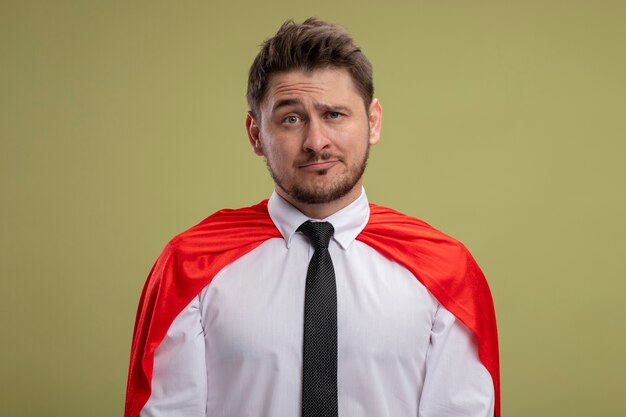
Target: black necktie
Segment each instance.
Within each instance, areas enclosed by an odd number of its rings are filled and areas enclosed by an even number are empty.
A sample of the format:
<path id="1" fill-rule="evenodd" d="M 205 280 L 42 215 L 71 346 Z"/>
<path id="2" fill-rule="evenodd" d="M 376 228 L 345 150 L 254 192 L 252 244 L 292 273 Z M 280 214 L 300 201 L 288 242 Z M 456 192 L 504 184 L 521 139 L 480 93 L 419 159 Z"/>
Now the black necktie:
<path id="1" fill-rule="evenodd" d="M 334 269 L 328 248 L 328 244 L 334 232 L 332 224 L 325 222 L 313 222 L 307 221 L 298 228 L 310 241 L 315 250 L 309 264 L 306 281 L 304 319 L 302 417 L 338 417 L 337 382 L 337 306 L 336 287 Z"/>

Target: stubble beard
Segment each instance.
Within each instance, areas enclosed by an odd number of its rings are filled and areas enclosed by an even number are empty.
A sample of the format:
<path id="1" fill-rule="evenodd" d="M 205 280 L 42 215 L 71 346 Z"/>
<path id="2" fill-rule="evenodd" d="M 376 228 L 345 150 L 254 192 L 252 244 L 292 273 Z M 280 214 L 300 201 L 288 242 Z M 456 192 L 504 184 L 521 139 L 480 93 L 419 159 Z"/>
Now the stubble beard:
<path id="1" fill-rule="evenodd" d="M 272 169 L 270 161 L 266 157 L 265 161 L 270 174 L 276 185 L 286 192 L 288 195 L 296 201 L 303 204 L 323 204 L 335 201 L 347 195 L 357 184 L 362 177 L 365 171 L 369 154 L 369 145 L 362 159 L 358 164 L 348 167 L 348 171 L 337 177 L 332 183 L 323 185 L 309 184 L 304 184 L 294 181 L 294 184 L 286 184 L 286 181 Z M 324 176 L 328 174 L 328 170 L 320 170 L 315 174 L 319 176 Z M 322 154 L 317 159 L 324 160 L 328 160 L 331 156 L 326 154 Z"/>

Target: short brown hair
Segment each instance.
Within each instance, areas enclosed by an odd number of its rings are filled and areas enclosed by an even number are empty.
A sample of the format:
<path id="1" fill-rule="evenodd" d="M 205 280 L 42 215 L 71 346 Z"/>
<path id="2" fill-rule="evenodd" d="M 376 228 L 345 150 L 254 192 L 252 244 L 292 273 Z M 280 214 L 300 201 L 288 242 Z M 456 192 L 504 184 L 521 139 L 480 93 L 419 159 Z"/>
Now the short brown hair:
<path id="1" fill-rule="evenodd" d="M 247 99 L 250 109 L 255 116 L 260 117 L 259 108 L 265 96 L 269 80 L 273 74 L 293 70 L 299 70 L 310 71 L 325 68 L 343 68 L 347 69 L 359 93 L 362 97 L 367 109 L 373 98 L 373 76 L 372 65 L 353 40 L 346 32 L 336 25 L 313 18 L 309 18 L 301 24 L 296 24 L 292 19 L 284 22 L 274 37 L 267 39 L 263 44 L 250 69 L 249 74 L 247 92 Z"/>

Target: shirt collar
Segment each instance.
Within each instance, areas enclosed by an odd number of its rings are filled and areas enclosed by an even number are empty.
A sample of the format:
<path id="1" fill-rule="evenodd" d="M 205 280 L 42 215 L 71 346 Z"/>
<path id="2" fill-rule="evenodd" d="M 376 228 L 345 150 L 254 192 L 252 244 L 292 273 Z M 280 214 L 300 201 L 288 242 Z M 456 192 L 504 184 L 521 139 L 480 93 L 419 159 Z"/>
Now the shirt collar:
<path id="1" fill-rule="evenodd" d="M 335 231 L 333 237 L 343 250 L 347 250 L 349 246 L 360 232 L 364 229 L 369 219 L 369 203 L 363 187 L 360 195 L 354 202 L 328 217 L 324 219 L 311 219 L 305 215 L 281 197 L 274 191 L 271 196 L 268 203 L 268 209 L 270 217 L 284 238 L 287 248 L 291 246 L 291 240 L 299 226 L 307 220 L 318 221 L 329 221 L 333 226 Z"/>

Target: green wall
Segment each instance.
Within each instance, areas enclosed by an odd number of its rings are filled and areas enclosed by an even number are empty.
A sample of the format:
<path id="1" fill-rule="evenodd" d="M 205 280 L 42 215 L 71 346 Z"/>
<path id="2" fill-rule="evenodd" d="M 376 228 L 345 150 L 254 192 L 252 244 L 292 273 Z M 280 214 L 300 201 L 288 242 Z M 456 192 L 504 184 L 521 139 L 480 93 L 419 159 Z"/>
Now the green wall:
<path id="1" fill-rule="evenodd" d="M 0 414 L 12 417 L 49 416 L 114 416 L 122 413 L 130 341 L 137 300 L 147 272 L 168 238 L 220 208 L 248 205 L 270 195 L 271 183 L 262 161 L 251 153 L 244 130 L 246 73 L 260 43 L 288 17 L 300 21 L 312 15 L 343 24 L 374 62 L 377 93 L 385 112 L 382 141 L 373 150 L 365 183 L 370 199 L 424 219 L 465 242 L 486 272 L 493 290 L 500 327 L 504 415 L 511 417 L 542 416 L 623 416 L 626 409 L 626 328 L 622 301 L 626 286 L 626 7 L 623 1 L 365 1 L 269 2 L 151 1 L 2 1 L 0 7 L 0 278 L 2 342 L 0 348 Z"/>

